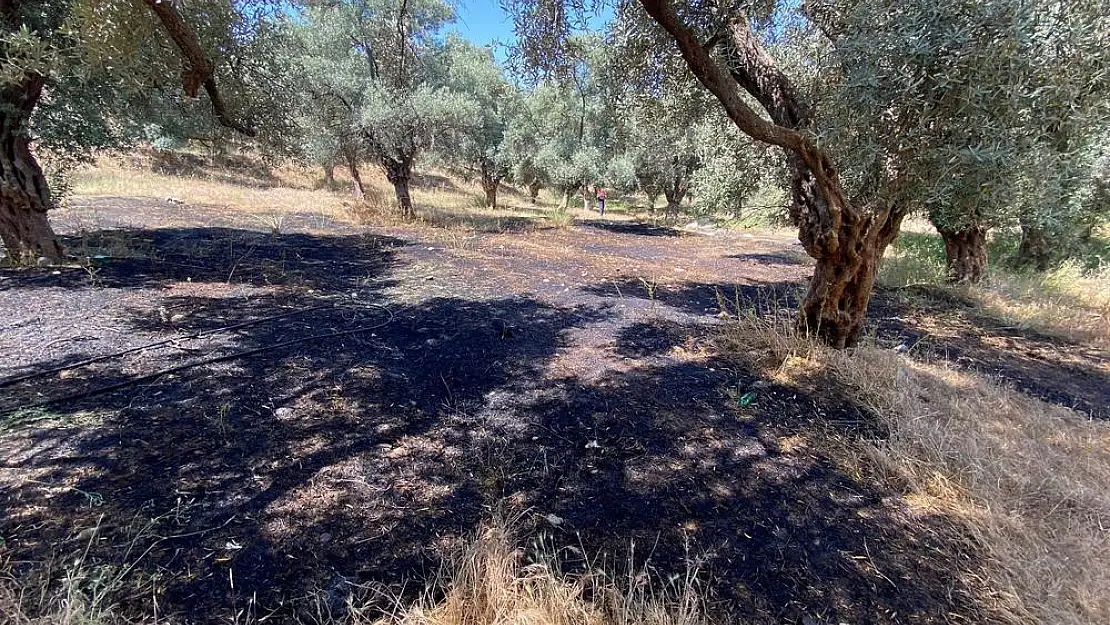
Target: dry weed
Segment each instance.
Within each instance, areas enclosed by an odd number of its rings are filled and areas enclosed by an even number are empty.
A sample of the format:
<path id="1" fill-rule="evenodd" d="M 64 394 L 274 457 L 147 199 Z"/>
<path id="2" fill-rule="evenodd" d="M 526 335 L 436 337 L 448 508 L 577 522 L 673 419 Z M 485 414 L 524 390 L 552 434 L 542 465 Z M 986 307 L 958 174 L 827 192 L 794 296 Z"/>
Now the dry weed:
<path id="1" fill-rule="evenodd" d="M 709 623 L 704 608 L 702 590 L 696 580 L 696 570 L 692 569 L 676 584 L 664 588 L 651 584 L 646 570 L 630 576 L 620 584 L 602 572 L 573 576 L 560 572 L 553 553 L 541 553 L 538 562 L 527 564 L 505 522 L 496 522 L 481 529 L 471 542 L 451 560 L 443 577 L 428 589 L 424 599 L 411 606 L 402 606 L 390 617 L 376 621 L 375 625 L 492 625 L 526 623 L 540 625 L 701 625 Z"/>
<path id="2" fill-rule="evenodd" d="M 1015 327 L 1038 329 L 1074 341 L 1085 341 L 1110 346 L 1110 267 L 1086 271 L 1076 263 L 1066 263 L 1046 273 L 1015 273 L 996 272 L 980 287 L 972 288 L 967 291 L 985 310 Z"/>
<path id="3" fill-rule="evenodd" d="M 959 519 L 985 559 L 981 570 L 963 571 L 973 588 L 983 582 L 992 592 L 981 598 L 985 607 L 1004 622 L 1070 624 L 1110 623 L 1110 455 L 1110 424 L 1092 421 L 1071 410 L 1036 400 L 985 376 L 955 370 L 942 363 L 920 363 L 894 351 L 867 346 L 852 350 L 830 350 L 796 334 L 792 325 L 776 316 L 742 315 L 724 331 L 723 347 L 740 353 L 783 382 L 810 388 L 831 386 L 848 399 L 864 405 L 888 427 L 888 439 L 867 443 L 868 460 L 907 488 L 907 501 Z"/>
<path id="4" fill-rule="evenodd" d="M 482 527 L 448 562 L 439 576 L 428 585 L 421 599 L 408 606 L 395 598 L 384 601 L 393 608 L 381 610 L 386 591 L 370 589 L 359 600 L 353 597 L 339 610 L 317 596 L 291 601 L 301 605 L 301 617 L 294 622 L 331 625 L 708 625 L 703 592 L 693 562 L 684 577 L 666 582 L 656 579 L 644 568 L 618 580 L 598 570 L 580 576 L 562 573 L 552 550 L 540 550 L 529 564 L 505 522 L 495 521 Z M 111 568 L 92 566 L 81 553 L 58 581 L 51 582 L 50 566 L 34 575 L 15 575 L 10 567 L 0 566 L 0 621 L 6 625 L 152 625 L 160 622 L 154 603 L 149 614 L 122 616 L 113 600 L 117 593 L 136 592 L 121 585 L 130 563 Z M 247 610 L 237 610 L 229 622 L 252 625 L 263 622 L 265 611 L 252 604 Z"/>

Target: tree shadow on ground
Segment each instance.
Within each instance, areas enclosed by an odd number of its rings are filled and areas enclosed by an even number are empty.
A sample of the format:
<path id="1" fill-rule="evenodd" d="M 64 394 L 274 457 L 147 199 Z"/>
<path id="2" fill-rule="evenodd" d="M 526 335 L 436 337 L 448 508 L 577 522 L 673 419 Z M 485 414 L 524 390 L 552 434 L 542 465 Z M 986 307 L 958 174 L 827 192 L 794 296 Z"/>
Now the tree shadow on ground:
<path id="1" fill-rule="evenodd" d="M 601 281 L 583 288 L 584 292 L 603 297 L 649 299 L 691 315 L 716 314 L 722 312 L 734 311 L 737 307 L 754 309 L 762 314 L 781 308 L 796 308 L 802 294 L 802 285 L 789 282 L 766 283 L 752 280 L 748 283 L 703 283 L 674 280 L 659 282 L 637 278 Z"/>
<path id="2" fill-rule="evenodd" d="M 945 622 L 949 614 L 975 610 L 956 572 L 975 555 L 953 551 L 955 529 L 944 517 L 910 512 L 876 482 L 848 469 L 828 439 L 828 431 L 848 432 L 871 419 L 856 406 L 764 383 L 734 360 L 690 354 L 584 377 L 554 374 L 553 361 L 577 358 L 569 337 L 596 324 L 613 323 L 614 310 L 604 302 L 562 308 L 527 296 L 480 300 L 435 296 L 411 305 L 392 303 L 383 290 L 400 261 L 395 248 L 345 236 L 290 240 L 297 252 L 282 255 L 265 240 L 243 235 L 253 253 L 217 255 L 208 228 L 195 230 L 213 265 L 237 260 L 237 275 L 260 286 L 275 284 L 266 261 L 285 260 L 286 288 L 227 297 L 170 294 L 155 301 L 187 315 L 168 324 L 142 306 L 125 309 L 128 332 L 155 338 L 181 337 L 295 311 L 306 312 L 166 346 L 6 387 L 4 410 L 47 398 L 71 397 L 28 415 L 36 421 L 7 422 L 0 440 L 0 536 L 12 561 L 33 562 L 89 549 L 90 562 L 129 565 L 132 578 L 149 580 L 161 613 L 200 623 L 222 622 L 255 601 L 255 611 L 288 622 L 306 605 L 288 601 L 313 594 L 337 610 L 358 585 L 423 580 L 435 574 L 439 549 L 454 543 L 501 505 L 534 512 L 523 521 L 526 534 L 548 533 L 616 566 L 649 558 L 663 577 L 684 570 L 690 558 L 701 558 L 711 592 L 738 618 L 760 623 L 825 619 L 852 622 Z M 183 279 L 177 264 L 148 262 L 138 271 L 107 272 L 99 284 L 53 289 L 72 296 L 82 290 L 147 293 Z M 631 324 L 617 333 L 614 352 L 643 358 L 668 354 L 687 340 L 678 324 Z M 182 370 L 108 392 L 72 397 L 185 362 L 237 354 L 244 356 Z M 154 232 L 153 257 L 174 259 L 189 243 Z M 691 285 L 668 301 L 693 309 L 718 285 Z M 149 613 L 148 594 L 124 598 L 126 608 Z M 193 275 L 221 282 L 227 266 Z M 69 362 L 36 362 L 36 371 Z M 44 289 L 12 289 L 29 298 Z M 586 566 L 568 555 L 568 568 Z M 548 514 L 565 520 L 551 528 Z"/>
<path id="3" fill-rule="evenodd" d="M 580 225 L 613 233 L 639 236 L 660 237 L 680 237 L 697 236 L 688 232 L 675 228 L 639 222 L 620 222 L 592 219 L 577 221 Z"/>
<path id="4" fill-rule="evenodd" d="M 986 313 L 972 300 L 943 289 L 915 288 L 911 297 L 897 289 L 877 289 L 870 309 L 872 331 L 882 344 L 909 346 L 914 357 L 951 361 L 962 367 L 994 377 L 1028 394 L 1052 403 L 1075 409 L 1094 418 L 1110 419 L 1110 376 L 1104 366 L 1105 351 L 1028 328 L 1008 327 Z"/>
<path id="5" fill-rule="evenodd" d="M 63 246 L 88 252 L 88 269 L 71 269 L 0 270 L 0 290 L 20 289 L 11 296 L 36 297 L 24 289 L 31 284 L 36 288 L 83 288 L 96 287 L 126 289 L 154 288 L 177 282 L 243 284 L 329 290 L 357 287 L 382 275 L 396 262 L 396 251 L 409 244 L 402 239 L 372 234 L 343 235 L 277 234 L 225 227 L 186 227 L 178 228 L 104 230 L 73 237 L 62 237 Z"/>
<path id="6" fill-rule="evenodd" d="M 152 172 L 168 176 L 201 178 L 217 182 L 252 188 L 264 189 L 289 185 L 273 174 L 269 167 L 255 159 L 250 157 L 227 154 L 205 157 L 184 152 L 174 151 L 152 150 L 149 154 L 149 167 Z"/>
<path id="7" fill-rule="evenodd" d="M 974 313 L 974 303 L 942 291 L 934 302 L 899 297 L 896 291 L 878 288 L 873 297 L 864 334 L 872 336 L 883 346 L 909 348 L 912 357 L 949 361 L 968 369 L 997 378 L 1026 393 L 1052 403 L 1078 410 L 1094 418 L 1110 419 L 1110 378 L 1101 364 L 1104 357 L 1099 350 L 1069 342 L 1030 330 L 998 327 L 994 320 Z M 603 297 L 648 299 L 692 315 L 748 310 L 762 316 L 773 315 L 793 316 L 804 293 L 804 285 L 791 283 L 741 284 L 679 282 L 658 283 L 632 278 L 624 280 L 608 281 L 585 287 L 586 292 Z M 945 334 L 938 334 L 934 314 L 943 315 Z M 967 309 L 960 314 L 953 313 L 961 308 Z"/>
<path id="8" fill-rule="evenodd" d="M 801 266 L 811 264 L 811 262 L 807 257 L 800 254 L 778 253 L 745 253 L 726 256 L 729 258 L 771 265 Z"/>
<path id="9" fill-rule="evenodd" d="M 434 210 L 426 212 L 423 216 L 425 222 L 435 227 L 450 229 L 457 229 L 491 234 L 528 232 L 551 227 L 543 218 L 535 217 L 444 212 Z"/>

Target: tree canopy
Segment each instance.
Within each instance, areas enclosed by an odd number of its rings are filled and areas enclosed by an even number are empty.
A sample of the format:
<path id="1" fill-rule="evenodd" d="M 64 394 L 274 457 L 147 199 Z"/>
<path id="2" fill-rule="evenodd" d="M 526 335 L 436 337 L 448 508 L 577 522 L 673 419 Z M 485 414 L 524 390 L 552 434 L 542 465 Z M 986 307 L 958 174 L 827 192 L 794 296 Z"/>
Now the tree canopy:
<path id="1" fill-rule="evenodd" d="M 327 173 L 344 164 L 362 192 L 361 168 L 367 161 L 383 169 L 404 218 L 416 215 L 408 184 L 421 158 L 481 182 L 487 206 L 496 207 L 498 187 L 507 179 L 527 186 L 533 201 L 542 186 L 590 207 L 599 186 L 666 200 L 667 214 L 689 211 L 737 216 L 760 187 L 781 186 L 789 191 L 788 215 L 817 266 L 800 314 L 799 326 L 836 346 L 852 345 L 858 337 L 880 260 L 908 214 L 925 215 L 944 237 L 952 279 L 974 281 L 986 272 L 986 241 L 990 229 L 1018 229 L 1022 239 L 1014 262 L 1042 269 L 1078 248 L 1110 215 L 1106 194 L 1106 141 L 1110 133 L 1110 6 L 1095 0 L 990 0 L 983 2 L 809 0 L 805 2 L 666 0 L 620 1 L 605 34 L 583 32 L 593 0 L 514 0 L 508 3 L 519 36 L 508 71 L 497 65 L 490 50 L 446 34 L 455 12 L 444 0 L 201 0 L 185 3 L 154 0 L 6 0 L 0 8 L 5 32 L 0 50 L 4 148 L 0 162 L 0 235 L 11 259 L 63 258 L 45 215 L 56 201 L 35 152 L 79 159 L 93 149 L 145 142 L 167 147 L 198 139 L 253 141 L 265 151 L 322 165 Z"/>

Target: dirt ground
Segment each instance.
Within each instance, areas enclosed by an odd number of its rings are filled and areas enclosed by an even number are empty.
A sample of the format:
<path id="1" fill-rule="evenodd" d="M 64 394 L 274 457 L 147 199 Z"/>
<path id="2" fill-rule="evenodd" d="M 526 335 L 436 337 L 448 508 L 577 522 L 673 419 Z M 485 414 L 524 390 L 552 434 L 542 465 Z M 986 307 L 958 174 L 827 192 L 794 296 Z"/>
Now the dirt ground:
<path id="1" fill-rule="evenodd" d="M 625 221 L 581 220 L 571 229 L 545 229 L 526 219 L 507 219 L 473 231 L 352 227 L 309 212 L 285 220 L 279 235 L 256 220 L 209 207 L 123 198 L 82 199 L 54 219 L 88 267 L 0 272 L 0 555 L 22 569 L 88 548 L 92 561 L 121 564 L 144 594 L 130 599 L 136 607 L 157 596 L 159 612 L 192 623 L 221 622 L 240 609 L 287 619 L 312 595 L 334 608 L 367 584 L 393 584 L 411 594 L 436 571 L 438 556 L 497 510 L 520 515 L 523 534 L 558 545 L 569 568 L 585 566 L 580 554 L 616 569 L 647 560 L 663 579 L 696 561 L 718 608 L 744 623 L 948 623 L 980 620 L 975 595 L 957 571 L 974 570 L 976 555 L 947 518 L 911 507 L 845 462 L 844 442 L 883 434 L 870 415 L 850 401 L 808 396 L 763 380 L 712 346 L 722 300 L 763 307 L 794 305 L 811 266 L 797 242 L 783 236 L 722 232 L 698 235 Z M 1038 396 L 1106 419 L 1110 390 L 1106 353 L 999 326 L 950 296 L 918 290 L 878 292 L 869 330 L 880 344 L 985 372 Z"/>

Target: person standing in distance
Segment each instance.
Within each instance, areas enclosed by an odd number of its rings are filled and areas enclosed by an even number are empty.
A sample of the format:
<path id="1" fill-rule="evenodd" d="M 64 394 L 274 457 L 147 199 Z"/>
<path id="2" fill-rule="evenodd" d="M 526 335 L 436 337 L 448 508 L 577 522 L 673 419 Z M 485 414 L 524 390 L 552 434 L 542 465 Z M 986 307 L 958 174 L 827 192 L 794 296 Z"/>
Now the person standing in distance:
<path id="1" fill-rule="evenodd" d="M 597 200 L 600 213 L 600 216 L 603 217 L 605 212 L 606 190 L 602 187 L 597 187 Z"/>

